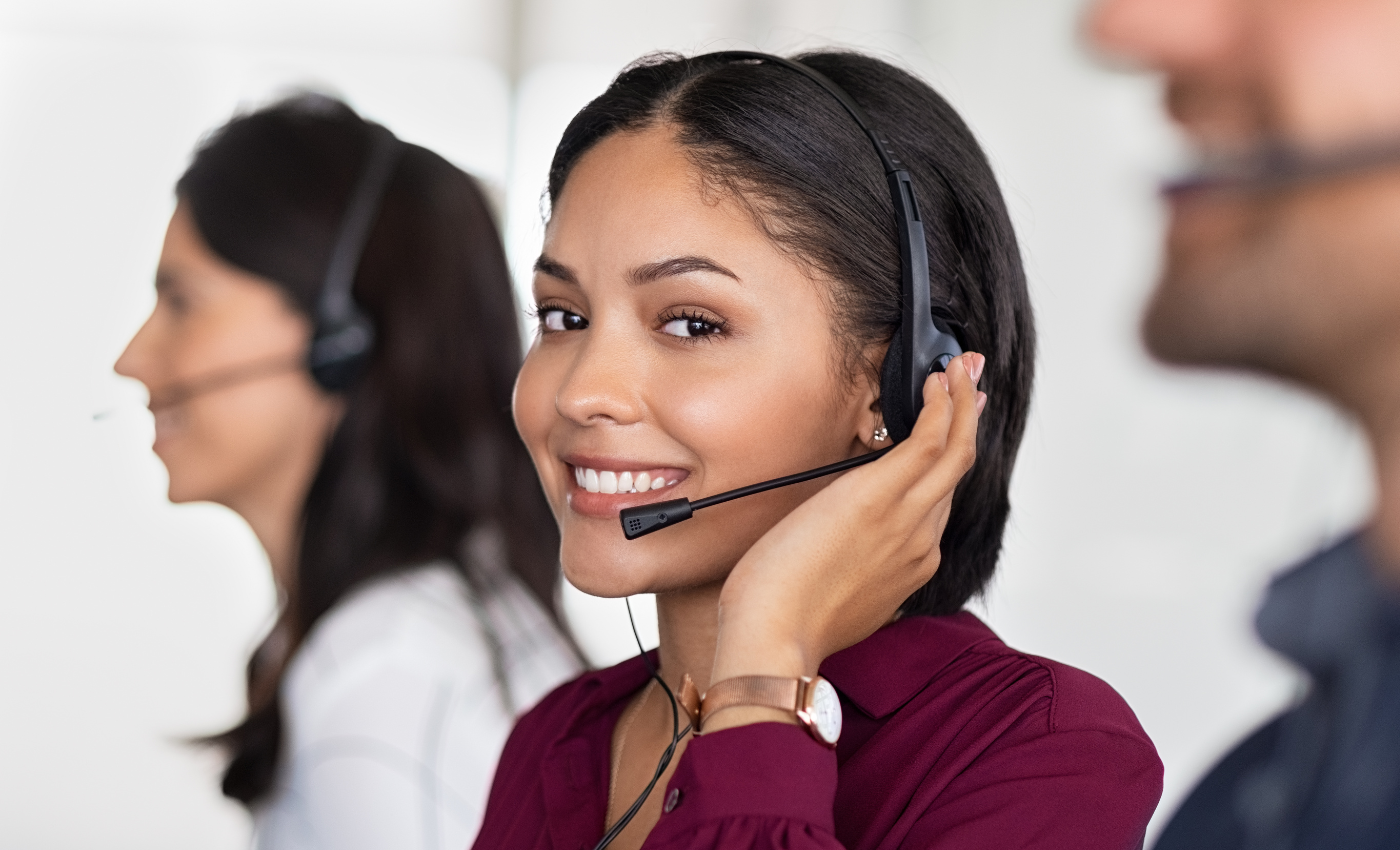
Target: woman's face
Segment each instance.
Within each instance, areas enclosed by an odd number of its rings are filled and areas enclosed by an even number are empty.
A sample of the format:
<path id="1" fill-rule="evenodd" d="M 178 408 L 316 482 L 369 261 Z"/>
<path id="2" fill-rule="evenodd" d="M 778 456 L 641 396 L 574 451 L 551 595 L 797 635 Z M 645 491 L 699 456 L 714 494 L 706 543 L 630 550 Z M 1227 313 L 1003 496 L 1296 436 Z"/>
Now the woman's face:
<path id="1" fill-rule="evenodd" d="M 824 286 L 762 232 L 738 200 L 706 186 L 667 127 L 613 134 L 579 159 L 553 209 L 533 281 L 541 329 L 525 361 L 515 392 L 515 416 L 561 528 L 563 570 L 572 583 L 591 595 L 612 596 L 695 587 L 719 581 L 762 534 L 827 481 L 784 488 L 704 510 L 688 522 L 633 541 L 624 540 L 617 513 L 625 507 L 661 500 L 702 497 L 866 452 L 879 421 L 875 386 L 842 370 L 844 349 L 834 333 Z"/>
<path id="2" fill-rule="evenodd" d="M 310 324 L 273 283 L 227 264 L 205 245 L 184 202 L 178 205 L 167 232 L 156 276 L 157 305 L 117 362 L 115 371 L 146 384 L 155 421 L 154 449 L 169 472 L 169 497 L 173 502 L 214 501 L 241 512 L 258 509 L 258 501 L 300 499 L 320 459 L 326 439 L 339 415 L 339 403 L 317 387 L 301 365 L 310 336 Z"/>

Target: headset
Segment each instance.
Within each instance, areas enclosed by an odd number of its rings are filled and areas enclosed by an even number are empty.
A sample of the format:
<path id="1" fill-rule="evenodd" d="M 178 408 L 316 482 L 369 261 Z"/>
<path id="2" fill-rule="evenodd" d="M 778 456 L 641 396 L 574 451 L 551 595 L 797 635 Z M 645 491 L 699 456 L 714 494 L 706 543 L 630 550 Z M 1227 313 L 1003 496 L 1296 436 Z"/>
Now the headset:
<path id="1" fill-rule="evenodd" d="M 353 189 L 334 242 L 318 299 L 311 344 L 305 357 L 278 356 L 240 364 L 167 386 L 160 396 L 159 406 L 170 406 L 210 392 L 265 377 L 306 368 L 317 384 L 328 392 L 342 393 L 352 388 L 364 370 L 373 351 L 375 330 L 372 322 L 354 301 L 352 290 L 360 262 L 393 174 L 406 146 L 386 128 L 371 123 L 369 154 Z"/>
<path id="2" fill-rule="evenodd" d="M 1202 191 L 1225 191 L 1246 193 L 1280 191 L 1400 165 L 1400 140 L 1383 140 L 1349 145 L 1326 153 L 1306 152 L 1286 143 L 1275 141 L 1243 155 L 1210 158 L 1179 178 L 1165 182 L 1161 189 L 1164 195 L 1171 197 Z"/>
<path id="3" fill-rule="evenodd" d="M 354 301 L 352 289 L 364 250 L 381 207 L 384 196 L 406 145 L 384 126 L 370 124 L 370 149 L 366 164 L 354 189 L 333 248 L 319 297 L 312 342 L 306 358 L 306 366 L 317 383 L 329 392 L 343 392 L 351 388 L 362 374 L 372 352 L 375 339 L 374 325 Z"/>
<path id="4" fill-rule="evenodd" d="M 834 97 L 871 141 L 885 171 L 896 220 L 901 256 L 901 323 L 892 340 L 881 369 L 881 411 L 890 437 L 896 442 L 908 437 L 922 407 L 923 384 L 931 373 L 942 370 L 964 350 L 946 321 L 935 314 L 931 304 L 927 246 L 921 216 L 909 173 L 901 163 L 887 139 L 877 133 L 863 110 L 835 83 L 811 67 L 779 56 L 749 51 L 723 51 L 696 58 L 709 61 L 763 63 L 784 67 L 803 75 Z M 624 535 L 629 541 L 690 518 L 695 510 L 742 497 L 844 471 L 884 456 L 888 448 L 811 470 L 733 490 L 691 502 L 684 498 L 630 508 L 620 512 Z M 674 735 L 645 790 L 598 842 L 594 850 L 605 849 L 635 816 L 667 768 L 681 739 L 692 729 L 690 724 L 680 728 L 677 700 L 648 657 L 637 634 L 629 601 L 626 609 L 641 656 L 651 678 L 658 682 L 670 701 Z"/>
<path id="5" fill-rule="evenodd" d="M 724 51 L 697 57 L 718 62 L 743 62 L 771 64 L 790 69 L 811 80 L 837 100 L 872 143 L 885 172 L 896 221 L 901 261 L 901 322 L 892 339 L 882 365 L 880 402 L 884 425 L 895 445 L 909 436 L 923 404 L 923 386 L 930 373 L 942 370 L 964 350 L 947 321 L 934 312 L 930 297 L 928 249 L 920 210 L 910 176 L 886 138 L 878 133 L 862 108 L 843 90 L 823 74 L 800 62 L 764 53 L 744 51 Z M 632 540 L 689 519 L 694 511 L 743 497 L 845 471 L 882 457 L 888 448 L 803 472 L 755 484 L 696 500 L 675 499 L 625 509 L 619 514 L 625 538 Z M 951 187 L 945 175 L 937 176 Z"/>

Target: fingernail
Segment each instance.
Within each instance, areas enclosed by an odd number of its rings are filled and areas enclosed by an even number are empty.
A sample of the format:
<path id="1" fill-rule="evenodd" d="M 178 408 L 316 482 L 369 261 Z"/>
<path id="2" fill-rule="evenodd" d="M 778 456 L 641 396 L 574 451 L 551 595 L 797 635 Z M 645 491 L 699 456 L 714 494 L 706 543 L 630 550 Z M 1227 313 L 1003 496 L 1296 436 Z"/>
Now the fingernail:
<path id="1" fill-rule="evenodd" d="M 974 353 L 970 357 L 971 361 L 971 365 L 969 369 L 969 375 L 974 384 L 979 381 L 984 369 L 986 359 L 983 355 Z"/>
<path id="2" fill-rule="evenodd" d="M 937 379 L 945 391 L 949 391 L 949 384 L 947 376 L 944 372 L 935 373 Z"/>
<path id="3" fill-rule="evenodd" d="M 987 400 L 987 395 L 983 392 L 978 392 L 975 405 L 976 414 L 980 416 L 986 406 Z"/>

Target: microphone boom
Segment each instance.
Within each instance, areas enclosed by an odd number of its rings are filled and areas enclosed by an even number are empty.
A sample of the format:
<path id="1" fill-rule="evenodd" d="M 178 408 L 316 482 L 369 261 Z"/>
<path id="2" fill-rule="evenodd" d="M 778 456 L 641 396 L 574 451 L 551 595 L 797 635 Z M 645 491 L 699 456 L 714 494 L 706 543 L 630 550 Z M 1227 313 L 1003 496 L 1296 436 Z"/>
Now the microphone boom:
<path id="1" fill-rule="evenodd" d="M 694 501 L 682 498 L 633 507 L 621 511 L 620 518 L 626 540 L 632 540 L 691 518 L 694 511 L 744 497 L 838 473 L 874 461 L 894 448 L 890 447 L 810 470 L 735 489 Z"/>

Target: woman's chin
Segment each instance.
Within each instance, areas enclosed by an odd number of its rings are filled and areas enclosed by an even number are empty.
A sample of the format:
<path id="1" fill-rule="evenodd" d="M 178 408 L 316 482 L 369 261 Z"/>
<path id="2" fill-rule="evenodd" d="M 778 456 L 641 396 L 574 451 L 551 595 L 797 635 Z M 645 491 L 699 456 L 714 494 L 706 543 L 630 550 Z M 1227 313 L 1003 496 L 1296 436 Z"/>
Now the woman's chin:
<path id="1" fill-rule="evenodd" d="M 616 561 L 603 558 L 571 558 L 566 555 L 562 560 L 563 575 L 574 587 L 588 595 L 603 598 L 619 598 L 653 591 L 653 577 L 642 570 L 629 569 Z"/>
<path id="2" fill-rule="evenodd" d="M 661 551 L 654 545 L 623 543 L 621 551 L 617 548 L 599 547 L 595 549 L 573 546 L 566 538 L 562 551 L 561 563 L 564 577 L 579 590 L 589 595 L 602 598 L 617 598 L 645 593 L 663 593 L 722 583 L 733 563 L 698 562 L 692 557 L 686 557 L 686 547 L 666 547 Z"/>

